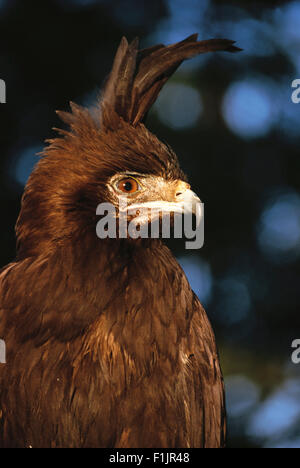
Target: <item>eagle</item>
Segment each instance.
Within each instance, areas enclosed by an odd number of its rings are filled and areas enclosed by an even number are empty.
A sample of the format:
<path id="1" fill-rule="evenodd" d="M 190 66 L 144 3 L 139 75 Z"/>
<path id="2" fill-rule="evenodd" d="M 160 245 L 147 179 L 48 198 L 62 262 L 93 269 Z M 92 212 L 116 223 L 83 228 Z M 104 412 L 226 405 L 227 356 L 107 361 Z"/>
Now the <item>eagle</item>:
<path id="1" fill-rule="evenodd" d="M 209 51 L 239 51 L 233 41 L 225 39 L 198 41 L 196 33 L 180 42 L 167 46 L 160 44 L 140 51 L 137 38 L 130 43 L 123 37 L 100 96 L 92 110 L 71 103 L 71 112 L 57 112 L 67 126 L 58 130 L 58 137 L 49 140 L 26 185 L 16 226 L 16 259 L 2 269 L 0 275 L 0 339 L 5 343 L 6 359 L 0 366 L 0 448 L 215 448 L 224 446 L 226 427 L 223 380 L 213 331 L 206 314 L 180 266 L 162 238 L 98 237 L 96 233 L 98 205 L 107 202 L 117 207 L 121 196 L 126 197 L 129 207 L 160 206 L 170 213 L 195 199 L 174 151 L 150 132 L 144 124 L 147 114 L 163 86 L 184 60 Z"/>

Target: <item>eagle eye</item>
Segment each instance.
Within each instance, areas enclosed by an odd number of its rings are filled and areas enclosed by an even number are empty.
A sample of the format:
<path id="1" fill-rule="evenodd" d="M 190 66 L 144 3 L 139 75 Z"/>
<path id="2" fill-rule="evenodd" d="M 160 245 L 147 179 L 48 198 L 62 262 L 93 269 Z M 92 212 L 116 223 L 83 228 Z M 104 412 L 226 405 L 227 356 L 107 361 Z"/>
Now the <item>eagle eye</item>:
<path id="1" fill-rule="evenodd" d="M 118 190 L 124 193 L 133 193 L 137 192 L 140 188 L 139 184 L 138 183 L 134 178 L 130 177 L 126 177 L 118 182 L 117 186 Z"/>

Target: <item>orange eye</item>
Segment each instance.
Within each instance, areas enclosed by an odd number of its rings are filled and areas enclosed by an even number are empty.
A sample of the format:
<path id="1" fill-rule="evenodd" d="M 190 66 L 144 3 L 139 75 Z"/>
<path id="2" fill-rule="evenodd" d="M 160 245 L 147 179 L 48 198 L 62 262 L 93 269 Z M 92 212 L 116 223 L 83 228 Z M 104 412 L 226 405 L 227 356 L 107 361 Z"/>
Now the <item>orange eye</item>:
<path id="1" fill-rule="evenodd" d="M 137 181 L 135 179 L 131 178 L 127 177 L 129 178 L 125 178 L 118 182 L 117 187 L 119 190 L 125 193 L 133 193 L 139 190 L 139 185 Z"/>

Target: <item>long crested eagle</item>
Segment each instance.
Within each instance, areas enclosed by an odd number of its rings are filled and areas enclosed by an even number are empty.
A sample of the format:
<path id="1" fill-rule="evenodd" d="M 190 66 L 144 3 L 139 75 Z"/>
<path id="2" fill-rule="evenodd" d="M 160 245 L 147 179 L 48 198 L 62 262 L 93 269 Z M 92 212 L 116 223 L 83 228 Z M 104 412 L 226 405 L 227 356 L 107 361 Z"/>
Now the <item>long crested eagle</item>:
<path id="1" fill-rule="evenodd" d="M 130 44 L 123 38 L 116 54 L 112 69 L 94 113 L 73 104 L 71 113 L 59 112 L 59 116 L 70 126 L 69 130 L 59 130 L 60 135 L 49 142 L 27 183 L 16 228 L 17 242 L 17 258 L 0 272 L 0 338 L 6 343 L 6 363 L 0 364 L 0 447 L 89 447 L 128 448 L 223 447 L 225 438 L 225 416 L 223 383 L 214 335 L 204 309 L 191 289 L 183 271 L 162 239 L 97 238 L 95 228 L 98 218 L 96 210 L 99 203 L 108 202 L 117 206 L 121 196 L 126 195 L 129 206 L 169 206 L 169 212 L 193 197 L 174 152 L 145 128 L 143 121 L 163 85 L 185 59 L 211 51 L 238 51 L 233 42 L 222 38 L 198 42 L 196 34 L 170 46 L 159 45 L 139 51 L 137 39 Z"/>

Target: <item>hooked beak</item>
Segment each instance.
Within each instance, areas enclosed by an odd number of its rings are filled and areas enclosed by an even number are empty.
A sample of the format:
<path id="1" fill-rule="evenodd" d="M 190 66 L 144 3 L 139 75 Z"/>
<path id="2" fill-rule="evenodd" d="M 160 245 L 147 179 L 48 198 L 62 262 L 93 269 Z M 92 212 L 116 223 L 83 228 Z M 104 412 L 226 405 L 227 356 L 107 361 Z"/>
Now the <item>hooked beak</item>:
<path id="1" fill-rule="evenodd" d="M 196 216 L 197 225 L 199 224 L 203 214 L 202 204 L 201 201 L 195 192 L 194 192 L 190 189 L 186 189 L 184 192 L 177 196 L 178 202 L 177 200 L 176 204 L 181 207 L 183 215 L 184 214 L 192 214 Z"/>

